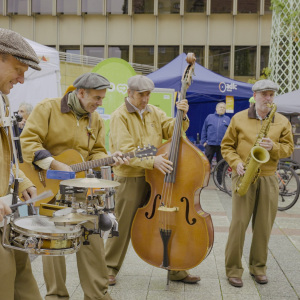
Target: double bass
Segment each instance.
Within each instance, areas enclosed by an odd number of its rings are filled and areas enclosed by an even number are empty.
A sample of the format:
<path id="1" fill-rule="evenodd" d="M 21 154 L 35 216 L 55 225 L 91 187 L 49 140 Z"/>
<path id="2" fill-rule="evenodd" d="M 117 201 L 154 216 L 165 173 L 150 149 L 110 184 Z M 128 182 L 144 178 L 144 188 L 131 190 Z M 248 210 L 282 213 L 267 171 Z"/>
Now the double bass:
<path id="1" fill-rule="evenodd" d="M 210 170 L 209 163 L 205 155 L 186 138 L 182 134 L 183 111 L 178 110 L 176 117 L 172 138 L 159 147 L 157 154 L 168 153 L 168 158 L 173 164 L 173 171 L 165 175 L 156 169 L 146 171 L 146 181 L 151 185 L 151 193 L 149 201 L 144 207 L 138 209 L 133 221 L 131 231 L 132 244 L 139 257 L 151 265 L 169 270 L 185 270 L 193 268 L 202 262 L 212 249 L 214 237 L 213 225 L 210 214 L 202 210 L 200 203 L 200 193 L 203 187 L 208 185 Z M 189 53 L 186 60 L 188 64 L 182 77 L 181 100 L 186 98 L 186 89 L 190 86 L 195 63 L 195 57 L 193 53 Z"/>

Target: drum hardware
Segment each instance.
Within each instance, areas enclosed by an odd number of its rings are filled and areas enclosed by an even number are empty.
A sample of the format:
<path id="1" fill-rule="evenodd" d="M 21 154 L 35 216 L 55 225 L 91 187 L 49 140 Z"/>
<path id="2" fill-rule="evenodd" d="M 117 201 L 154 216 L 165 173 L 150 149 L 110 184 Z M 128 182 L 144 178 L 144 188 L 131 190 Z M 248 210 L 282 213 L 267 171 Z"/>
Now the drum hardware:
<path id="1" fill-rule="evenodd" d="M 109 180 L 93 178 L 74 178 L 76 179 L 71 179 L 62 181 L 61 180 L 60 185 L 64 185 L 76 187 L 80 188 L 114 188 L 119 186 L 120 184 L 117 182 Z"/>
<path id="2" fill-rule="evenodd" d="M 4 247 L 37 255 L 48 255 L 53 256 L 71 254 L 77 252 L 82 244 L 80 240 L 83 230 L 79 225 L 73 226 L 75 225 L 58 226 L 51 222 L 49 217 L 43 216 L 38 216 L 34 215 L 34 216 L 23 217 L 15 219 L 12 216 L 11 223 L 11 228 L 8 229 L 7 222 L 7 216 L 3 219 L 5 220 L 4 224 L 2 242 Z M 7 230 L 9 230 L 9 244 L 6 243 L 5 238 Z"/>

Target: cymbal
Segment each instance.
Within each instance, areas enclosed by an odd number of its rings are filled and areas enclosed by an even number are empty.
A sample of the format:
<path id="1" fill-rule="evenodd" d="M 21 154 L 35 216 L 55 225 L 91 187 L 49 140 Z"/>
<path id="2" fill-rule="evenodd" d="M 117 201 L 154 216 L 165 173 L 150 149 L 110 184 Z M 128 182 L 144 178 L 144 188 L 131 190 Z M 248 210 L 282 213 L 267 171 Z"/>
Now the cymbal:
<path id="1" fill-rule="evenodd" d="M 60 184 L 69 186 L 87 188 L 111 188 L 116 187 L 120 185 L 118 182 L 110 180 L 99 179 L 95 178 L 76 178 L 74 179 L 70 179 L 61 181 Z"/>
<path id="2" fill-rule="evenodd" d="M 48 220 L 55 223 L 57 223 L 76 224 L 77 224 L 84 221 L 94 221 L 97 216 L 98 215 L 90 215 L 78 213 L 69 213 L 69 214 L 61 216 L 53 217 Z"/>

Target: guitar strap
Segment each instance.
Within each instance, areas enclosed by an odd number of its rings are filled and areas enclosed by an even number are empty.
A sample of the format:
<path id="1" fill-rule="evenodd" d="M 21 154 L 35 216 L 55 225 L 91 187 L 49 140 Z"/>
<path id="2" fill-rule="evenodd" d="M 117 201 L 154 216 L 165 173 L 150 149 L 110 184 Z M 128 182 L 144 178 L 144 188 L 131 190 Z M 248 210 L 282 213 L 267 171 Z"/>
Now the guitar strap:
<path id="1" fill-rule="evenodd" d="M 92 118 L 92 114 L 89 114 L 89 124 L 87 128 L 87 131 L 88 135 L 87 133 L 88 137 L 88 150 L 89 148 L 90 138 L 92 134 L 91 127 Z"/>

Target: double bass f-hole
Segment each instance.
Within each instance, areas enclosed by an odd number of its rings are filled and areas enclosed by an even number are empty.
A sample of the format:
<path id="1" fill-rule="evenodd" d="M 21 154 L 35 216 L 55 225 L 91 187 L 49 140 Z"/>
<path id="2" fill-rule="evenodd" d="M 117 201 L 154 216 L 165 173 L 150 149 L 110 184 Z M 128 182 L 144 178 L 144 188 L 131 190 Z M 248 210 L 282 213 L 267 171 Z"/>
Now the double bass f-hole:
<path id="1" fill-rule="evenodd" d="M 148 217 L 149 213 L 150 212 L 146 212 L 145 215 L 145 217 L 148 219 L 152 219 L 154 217 L 156 205 L 157 199 L 161 200 L 159 199 L 161 199 L 161 195 L 159 194 L 157 194 L 154 199 L 154 202 L 153 203 L 151 215 Z"/>
<path id="2" fill-rule="evenodd" d="M 186 222 L 190 225 L 194 225 L 196 222 L 196 218 L 192 218 L 192 222 L 189 221 L 189 202 L 187 198 L 186 197 L 182 197 L 180 201 L 183 202 L 185 201 L 186 207 L 186 212 L 185 216 L 186 218 Z"/>

